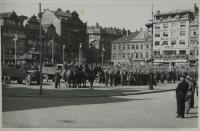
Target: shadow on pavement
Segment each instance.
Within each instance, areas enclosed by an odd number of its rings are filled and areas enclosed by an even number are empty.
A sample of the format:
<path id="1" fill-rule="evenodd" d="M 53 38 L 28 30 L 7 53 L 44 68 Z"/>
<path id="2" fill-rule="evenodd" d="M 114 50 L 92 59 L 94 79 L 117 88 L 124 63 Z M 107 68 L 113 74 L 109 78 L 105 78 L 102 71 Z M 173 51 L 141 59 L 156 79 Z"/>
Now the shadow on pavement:
<path id="1" fill-rule="evenodd" d="M 2 101 L 2 111 L 4 112 L 22 110 L 35 109 L 53 107 L 54 107 L 77 105 L 98 104 L 124 102 L 136 100 L 147 100 L 145 99 L 131 99 L 112 97 L 112 96 L 116 95 L 120 95 L 125 93 L 134 92 L 138 92 L 141 90 L 125 89 L 111 89 L 101 90 L 96 89 L 92 92 L 87 89 L 71 89 L 67 90 L 53 89 L 43 89 L 43 94 L 41 97 L 39 94 L 40 89 L 34 89 L 26 87 L 17 87 L 13 88 L 8 85 L 4 85 L 3 87 L 2 94 L 3 94 Z M 90 97 L 92 96 L 97 96 L 95 97 Z M 102 96 L 104 97 L 99 97 Z"/>

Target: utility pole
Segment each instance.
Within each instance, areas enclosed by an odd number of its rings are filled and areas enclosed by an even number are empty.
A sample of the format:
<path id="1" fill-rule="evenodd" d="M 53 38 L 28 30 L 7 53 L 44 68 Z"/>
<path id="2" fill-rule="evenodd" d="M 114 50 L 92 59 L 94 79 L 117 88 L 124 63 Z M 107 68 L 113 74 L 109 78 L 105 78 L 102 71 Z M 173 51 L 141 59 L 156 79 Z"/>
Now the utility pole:
<path id="1" fill-rule="evenodd" d="M 81 50 L 82 46 L 81 42 L 79 45 L 79 67 L 81 63 L 82 54 Z"/>
<path id="2" fill-rule="evenodd" d="M 151 32 L 152 36 L 151 49 L 151 69 L 149 79 L 150 79 L 149 82 L 149 89 L 153 89 L 154 78 L 153 69 L 153 3 L 152 5 L 152 28 Z"/>
<path id="3" fill-rule="evenodd" d="M 43 82 L 42 75 L 42 42 L 41 29 L 41 16 L 42 18 L 41 14 L 42 16 L 41 11 L 41 3 L 39 3 L 39 17 L 40 27 L 40 31 L 39 36 L 40 34 L 39 38 L 40 36 L 40 95 L 42 95 L 42 86 Z"/>

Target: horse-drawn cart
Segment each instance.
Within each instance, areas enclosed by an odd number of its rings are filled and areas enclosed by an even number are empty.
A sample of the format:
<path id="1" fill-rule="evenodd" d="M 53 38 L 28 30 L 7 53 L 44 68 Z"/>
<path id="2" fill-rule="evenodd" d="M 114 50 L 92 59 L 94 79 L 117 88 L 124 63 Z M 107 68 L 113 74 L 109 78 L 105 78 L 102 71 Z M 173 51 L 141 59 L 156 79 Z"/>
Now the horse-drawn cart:
<path id="1" fill-rule="evenodd" d="M 16 66 L 14 65 L 10 66 L 12 65 L 8 66 L 4 66 L 2 69 L 2 75 L 3 79 L 2 79 L 3 81 L 6 77 L 7 81 L 8 79 L 7 83 L 10 83 L 12 79 L 14 82 L 16 79 L 18 83 L 22 83 L 26 75 L 26 70 L 25 70 L 21 68 L 16 68 Z"/>

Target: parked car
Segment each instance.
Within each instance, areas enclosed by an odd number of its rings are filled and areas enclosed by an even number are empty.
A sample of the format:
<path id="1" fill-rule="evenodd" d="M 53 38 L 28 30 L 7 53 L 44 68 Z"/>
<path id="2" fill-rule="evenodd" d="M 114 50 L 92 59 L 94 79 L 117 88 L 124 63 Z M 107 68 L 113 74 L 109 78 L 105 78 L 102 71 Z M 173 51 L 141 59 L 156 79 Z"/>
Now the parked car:
<path id="1" fill-rule="evenodd" d="M 37 69 L 30 69 L 32 70 L 28 70 L 25 78 L 25 84 L 27 85 L 31 85 L 33 81 L 36 81 L 38 85 L 39 83 L 40 85 L 40 71 Z"/>

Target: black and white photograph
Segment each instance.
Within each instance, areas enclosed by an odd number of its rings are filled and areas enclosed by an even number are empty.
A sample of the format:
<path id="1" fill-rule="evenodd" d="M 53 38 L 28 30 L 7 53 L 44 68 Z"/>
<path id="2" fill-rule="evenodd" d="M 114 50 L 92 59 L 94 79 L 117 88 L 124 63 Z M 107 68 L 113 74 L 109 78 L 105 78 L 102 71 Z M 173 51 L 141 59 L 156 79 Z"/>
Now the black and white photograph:
<path id="1" fill-rule="evenodd" d="M 49 128 L 70 130 L 77 129 L 96 130 L 100 129 L 104 130 L 114 130 L 125 129 L 130 130 L 145 129 L 198 130 L 199 126 L 198 107 L 199 99 L 198 95 L 199 49 L 199 0 L 193 0 L 79 0 L 0 0 L 0 25 L 1 35 L 0 39 L 1 71 L 1 120 L 0 124 L 3 130 L 27 128 L 34 130 L 38 128 L 48 130 Z"/>

